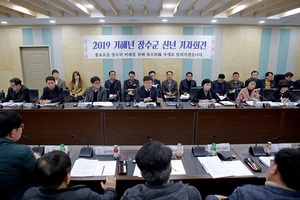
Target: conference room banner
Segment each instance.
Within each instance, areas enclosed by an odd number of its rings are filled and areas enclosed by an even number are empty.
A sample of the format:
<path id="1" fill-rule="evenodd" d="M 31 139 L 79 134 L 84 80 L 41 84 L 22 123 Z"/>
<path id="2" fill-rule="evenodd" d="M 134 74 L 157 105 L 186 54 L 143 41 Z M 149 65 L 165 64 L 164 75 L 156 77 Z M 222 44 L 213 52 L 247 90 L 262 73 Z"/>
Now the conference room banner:
<path id="1" fill-rule="evenodd" d="M 174 35 L 103 35 L 99 36 L 84 36 L 84 58 L 87 59 L 121 58 L 119 59 L 128 58 L 177 58 L 210 59 L 214 58 L 215 42 L 214 36 L 206 36 L 202 35 L 198 36 Z"/>

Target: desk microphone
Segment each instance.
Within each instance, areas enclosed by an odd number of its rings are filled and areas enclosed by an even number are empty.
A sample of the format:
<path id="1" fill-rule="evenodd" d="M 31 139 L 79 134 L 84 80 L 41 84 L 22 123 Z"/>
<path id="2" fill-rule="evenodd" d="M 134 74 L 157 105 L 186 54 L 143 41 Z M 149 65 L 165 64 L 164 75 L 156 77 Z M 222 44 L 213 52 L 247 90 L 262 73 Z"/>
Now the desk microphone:
<path id="1" fill-rule="evenodd" d="M 298 100 L 296 101 L 299 101 L 300 99 L 300 97 L 292 92 L 290 92 L 291 96 L 293 96 L 297 98 Z"/>
<path id="2" fill-rule="evenodd" d="M 195 157 L 204 157 L 208 155 L 206 149 L 205 151 L 205 147 L 201 146 L 199 146 L 199 142 L 200 143 L 198 140 L 198 146 L 194 147 L 192 147 L 192 152 Z M 211 138 L 215 138 L 216 136 L 216 134 L 211 134 L 209 137 L 204 140 L 204 141 Z"/>
<path id="3" fill-rule="evenodd" d="M 249 149 L 249 153 L 254 156 L 258 157 L 259 156 L 265 156 L 268 154 L 265 151 L 263 146 L 257 146 L 257 143 L 260 142 L 266 142 L 264 141 L 257 141 L 255 145 L 256 146 L 250 146 Z M 267 139 L 267 141 L 271 141 L 280 140 L 281 138 L 281 136 L 275 136 L 277 137 Z"/>
<path id="4" fill-rule="evenodd" d="M 152 138 L 149 136 L 147 136 L 147 139 L 151 142 L 153 142 Z"/>
<path id="5" fill-rule="evenodd" d="M 35 141 L 38 145 L 37 147 L 32 147 L 31 150 L 36 153 L 37 153 L 41 156 L 43 155 L 44 151 L 44 147 L 40 147 L 40 146 L 39 140 L 36 139 L 31 137 L 24 134 L 22 134 L 22 137 Z"/>
<path id="6" fill-rule="evenodd" d="M 263 107 L 266 108 L 270 108 L 271 106 L 271 104 L 266 102 L 267 103 L 263 103 Z M 262 95 L 259 96 L 265 101 L 269 101 Z"/>
<path id="7" fill-rule="evenodd" d="M 176 108 L 179 109 L 183 109 L 184 107 L 181 101 L 181 99 L 179 99 L 179 103 L 176 104 Z"/>
<path id="8" fill-rule="evenodd" d="M 118 99 L 118 103 L 116 107 L 116 109 L 123 109 L 123 106 L 120 102 L 120 96 L 118 91 L 117 93 Z"/>
<path id="9" fill-rule="evenodd" d="M 88 146 L 90 145 L 89 144 L 87 140 L 82 139 L 78 137 L 74 134 L 73 134 L 70 136 L 74 139 L 76 139 L 82 141 L 86 143 L 87 147 L 82 147 L 79 154 L 79 157 L 92 157 L 93 155 L 93 148 Z"/>

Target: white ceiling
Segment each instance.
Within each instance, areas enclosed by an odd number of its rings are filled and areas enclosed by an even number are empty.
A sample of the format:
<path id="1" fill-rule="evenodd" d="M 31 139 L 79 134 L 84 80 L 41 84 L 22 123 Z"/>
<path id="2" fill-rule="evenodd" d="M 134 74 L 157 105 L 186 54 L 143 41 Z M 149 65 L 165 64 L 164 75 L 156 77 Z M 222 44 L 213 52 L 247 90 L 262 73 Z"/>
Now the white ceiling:
<path id="1" fill-rule="evenodd" d="M 167 24 L 212 24 L 211 19 L 217 19 L 217 24 L 230 24 L 257 25 L 259 21 L 264 20 L 266 25 L 295 26 L 300 26 L 300 14 L 291 15 L 291 16 L 274 19 L 268 19 L 267 16 L 273 16 L 296 8 L 300 8 L 300 0 L 0 0 L 0 21 L 7 21 L 6 26 L 11 25 L 42 25 L 49 24 L 49 20 L 55 20 L 57 24 L 61 25 L 66 24 L 100 24 L 99 19 L 105 19 L 104 24 L 161 24 L 163 19 L 167 19 Z M 241 11 L 231 15 L 230 13 L 239 6 L 239 8 L 244 7 Z M 174 5 L 170 8 L 166 8 L 167 4 Z M 20 11 L 16 6 L 21 6 L 23 10 Z M 175 8 L 179 9 L 175 13 Z M 90 7 L 92 4 L 94 8 Z"/>

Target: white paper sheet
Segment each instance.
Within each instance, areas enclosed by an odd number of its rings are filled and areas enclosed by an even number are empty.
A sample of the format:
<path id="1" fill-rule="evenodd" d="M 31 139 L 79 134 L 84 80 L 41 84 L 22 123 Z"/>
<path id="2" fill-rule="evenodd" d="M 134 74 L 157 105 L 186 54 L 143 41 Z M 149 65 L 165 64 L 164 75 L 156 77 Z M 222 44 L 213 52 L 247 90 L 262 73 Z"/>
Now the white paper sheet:
<path id="1" fill-rule="evenodd" d="M 232 171 L 231 170 L 227 168 L 227 166 L 223 164 L 221 160 L 216 156 L 212 156 L 208 157 L 198 157 L 198 159 L 204 168 L 212 177 L 213 178 L 219 178 L 232 176 L 234 175 Z"/>
<path id="2" fill-rule="evenodd" d="M 223 164 L 227 166 L 225 167 L 230 170 L 234 175 L 232 176 L 253 176 L 253 174 L 240 160 L 236 160 L 234 161 L 223 161 Z"/>
<path id="3" fill-rule="evenodd" d="M 267 156 L 269 157 L 265 156 L 260 156 L 259 158 L 260 162 L 264 164 L 265 166 L 270 167 L 271 160 L 274 160 L 274 156 Z"/>
<path id="4" fill-rule="evenodd" d="M 94 176 L 95 171 L 97 167 L 98 161 L 98 160 L 81 159 L 77 159 L 75 162 L 73 167 L 71 171 L 71 177 L 90 177 Z"/>
<path id="5" fill-rule="evenodd" d="M 99 106 L 106 107 L 113 106 L 112 102 L 93 102 L 94 107 L 95 106 Z"/>
<path id="6" fill-rule="evenodd" d="M 115 175 L 116 167 L 116 161 L 98 161 L 97 166 L 95 171 L 94 176 L 106 176 Z"/>

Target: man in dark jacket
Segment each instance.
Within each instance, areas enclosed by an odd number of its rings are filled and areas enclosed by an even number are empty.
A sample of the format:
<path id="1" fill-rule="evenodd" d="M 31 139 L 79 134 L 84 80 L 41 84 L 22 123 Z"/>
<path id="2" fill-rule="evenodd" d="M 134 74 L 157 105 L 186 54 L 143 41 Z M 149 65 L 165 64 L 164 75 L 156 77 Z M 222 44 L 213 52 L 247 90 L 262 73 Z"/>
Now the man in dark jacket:
<path id="1" fill-rule="evenodd" d="M 267 172 L 265 185 L 263 186 L 246 185 L 238 188 L 228 197 L 219 195 L 210 195 L 206 197 L 206 200 L 221 200 L 225 199 L 232 200 L 271 200 L 275 199 L 286 200 L 300 200 L 300 186 L 299 182 L 300 176 L 300 150 L 286 148 L 279 151 L 275 156 L 275 160 L 271 162 L 271 164 Z"/>
<path id="2" fill-rule="evenodd" d="M 46 81 L 47 87 L 44 87 L 43 89 L 43 93 L 41 97 L 40 98 L 39 103 L 41 104 L 52 103 L 59 102 L 63 100 L 63 89 L 59 87 L 55 84 L 55 78 L 51 76 L 47 76 L 49 77 L 46 77 Z"/>
<path id="3" fill-rule="evenodd" d="M 79 200 L 83 199 L 88 200 L 112 200 L 116 199 L 116 193 L 115 189 L 116 185 L 116 179 L 111 176 L 106 177 L 106 183 L 101 182 L 101 185 L 104 190 L 104 195 L 101 195 L 92 191 L 88 188 L 83 185 L 79 185 L 67 187 L 70 181 L 71 161 L 69 157 L 66 153 L 59 151 L 53 151 L 41 157 L 37 162 L 34 169 L 35 176 L 38 183 L 41 187 L 34 187 L 27 190 L 23 197 L 23 200 L 67 200 L 65 199 Z"/>
<path id="4" fill-rule="evenodd" d="M 154 199 L 165 200 L 201 200 L 201 196 L 199 192 L 195 187 L 186 185 L 181 182 L 176 182 L 170 181 L 170 175 L 172 167 L 171 162 L 172 152 L 170 148 L 165 146 L 159 142 L 149 142 L 144 145 L 138 152 L 136 156 L 137 165 L 141 171 L 141 173 L 145 180 L 145 184 L 140 184 L 126 190 L 122 198 L 120 199 L 125 200 L 132 199 L 136 200 L 149 199 L 156 200 Z"/>
<path id="5" fill-rule="evenodd" d="M 0 111 L 0 175 L 0 200 L 17 200 L 22 198 L 22 196 L 27 189 L 34 184 L 33 180 L 33 172 L 36 159 L 34 154 L 28 146 L 15 143 L 21 138 L 21 137 L 24 126 L 21 116 L 17 112 L 13 111 L 6 111 L 2 110 L 4 111 Z"/>
<path id="6" fill-rule="evenodd" d="M 14 78 L 10 80 L 10 85 L 12 85 L 8 88 L 7 97 L 0 100 L 2 102 L 6 102 L 10 101 L 15 102 L 21 102 L 25 101 L 26 102 L 30 102 L 29 93 L 29 92 L 28 88 L 23 85 L 22 86 L 22 81 L 18 78 Z"/>

